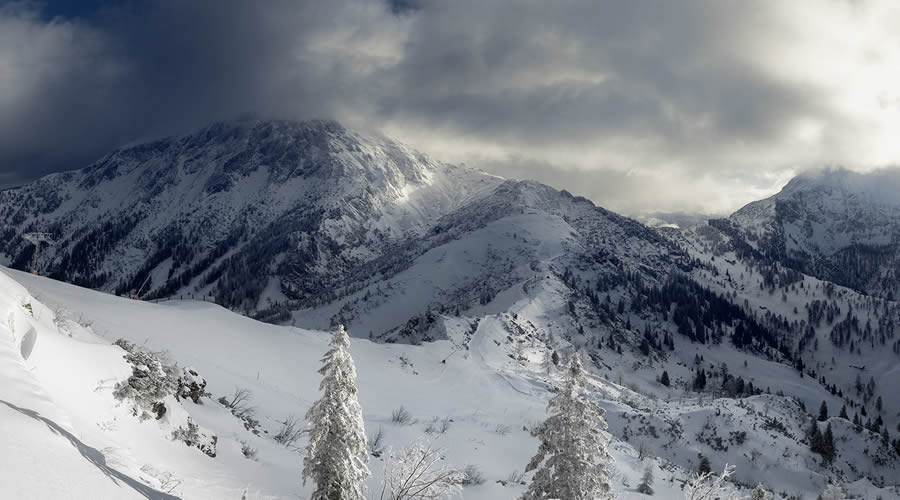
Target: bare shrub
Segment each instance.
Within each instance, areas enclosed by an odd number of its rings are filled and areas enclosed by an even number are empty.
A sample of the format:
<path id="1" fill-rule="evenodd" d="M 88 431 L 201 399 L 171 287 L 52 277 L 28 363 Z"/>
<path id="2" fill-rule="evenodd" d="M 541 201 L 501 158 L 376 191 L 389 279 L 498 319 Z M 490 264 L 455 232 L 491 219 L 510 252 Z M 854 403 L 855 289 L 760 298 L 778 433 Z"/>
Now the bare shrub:
<path id="1" fill-rule="evenodd" d="M 300 436 L 303 432 L 301 421 L 295 416 L 291 414 L 287 416 L 283 422 L 281 422 L 282 426 L 278 433 L 274 434 L 273 439 L 277 442 L 285 446 L 290 446 L 299 439 Z"/>
<path id="2" fill-rule="evenodd" d="M 426 425 L 425 429 L 424 429 L 427 434 L 444 434 L 449 430 L 451 422 L 449 418 L 438 419 L 438 417 L 434 417 L 432 421 Z"/>
<path id="3" fill-rule="evenodd" d="M 255 415 L 256 408 L 250 404 L 254 397 L 252 391 L 246 388 L 236 387 L 230 398 L 220 397 L 219 402 L 231 410 L 232 413 L 239 418 L 251 417 Z"/>
<path id="4" fill-rule="evenodd" d="M 464 477 L 463 472 L 441 465 L 444 450 L 432 448 L 430 444 L 418 442 L 412 446 L 396 452 L 390 452 L 385 462 L 384 481 L 379 500 L 449 499 L 459 495 Z"/>
<path id="5" fill-rule="evenodd" d="M 411 425 L 413 421 L 411 414 L 405 408 L 402 404 L 400 407 L 392 412 L 391 421 L 398 424 L 403 425 Z"/>
<path id="6" fill-rule="evenodd" d="M 513 470 L 515 471 L 510 472 L 505 479 L 498 482 L 504 486 L 512 486 L 517 485 L 524 484 L 524 473 L 517 470 Z"/>
<path id="7" fill-rule="evenodd" d="M 462 471 L 464 476 L 461 484 L 464 486 L 477 485 L 483 484 L 485 481 L 485 479 L 482 472 L 478 466 L 473 464 L 469 464 Z"/>
<path id="8" fill-rule="evenodd" d="M 381 457 L 385 450 L 384 445 L 384 431 L 382 427 L 379 427 L 375 434 L 369 439 L 368 445 L 369 451 L 371 455 L 377 458 Z"/>

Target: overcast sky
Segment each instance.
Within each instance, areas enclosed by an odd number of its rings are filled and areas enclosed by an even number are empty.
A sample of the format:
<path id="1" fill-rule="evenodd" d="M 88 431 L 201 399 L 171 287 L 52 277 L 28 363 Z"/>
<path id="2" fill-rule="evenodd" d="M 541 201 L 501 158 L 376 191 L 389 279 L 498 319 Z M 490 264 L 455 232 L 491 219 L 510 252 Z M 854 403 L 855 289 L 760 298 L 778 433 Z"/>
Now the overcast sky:
<path id="1" fill-rule="evenodd" d="M 0 186 L 14 185 L 50 172 L 83 167 L 116 146 L 144 138 L 176 134 L 250 111 L 277 118 L 333 118 L 362 131 L 381 131 L 445 161 L 460 162 L 507 177 L 535 179 L 589 197 L 602 206 L 628 214 L 656 211 L 723 213 L 775 191 L 798 171 L 832 164 L 864 169 L 896 164 L 900 147 L 900 2 L 855 0 L 725 1 L 372 0 L 287 1 L 122 1 L 0 2 Z"/>

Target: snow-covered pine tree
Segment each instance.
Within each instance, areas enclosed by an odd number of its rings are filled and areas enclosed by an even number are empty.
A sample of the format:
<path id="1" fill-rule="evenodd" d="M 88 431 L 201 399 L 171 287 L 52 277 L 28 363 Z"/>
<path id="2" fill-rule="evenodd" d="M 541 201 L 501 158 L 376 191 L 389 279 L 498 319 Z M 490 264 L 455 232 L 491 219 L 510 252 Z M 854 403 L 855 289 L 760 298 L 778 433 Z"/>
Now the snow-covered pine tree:
<path id="1" fill-rule="evenodd" d="M 320 385 L 322 397 L 312 405 L 306 415 L 309 426 L 309 442 L 303 464 L 302 476 L 304 485 L 309 478 L 316 484 L 310 500 L 363 500 L 365 496 L 365 481 L 370 475 L 367 465 L 366 437 L 362 415 L 357 396 L 355 365 L 348 351 L 349 338 L 342 324 L 334 334 L 329 350 L 322 359 L 323 365 L 319 372 L 324 377 Z"/>
<path id="2" fill-rule="evenodd" d="M 845 495 L 841 487 L 831 482 L 822 494 L 821 496 L 822 500 L 845 500 Z"/>
<path id="3" fill-rule="evenodd" d="M 544 500 L 548 499 L 589 500 L 612 499 L 614 495 L 608 469 L 613 460 L 607 449 L 607 440 L 602 432 L 608 427 L 603 418 L 604 410 L 594 402 L 586 399 L 581 395 L 586 383 L 586 378 L 580 357 L 577 353 L 571 357 L 567 367 L 564 385 L 556 396 L 551 399 L 548 405 L 550 416 L 531 433 L 541 441 L 537 453 L 527 466 L 526 471 L 537 470 L 522 500 Z"/>

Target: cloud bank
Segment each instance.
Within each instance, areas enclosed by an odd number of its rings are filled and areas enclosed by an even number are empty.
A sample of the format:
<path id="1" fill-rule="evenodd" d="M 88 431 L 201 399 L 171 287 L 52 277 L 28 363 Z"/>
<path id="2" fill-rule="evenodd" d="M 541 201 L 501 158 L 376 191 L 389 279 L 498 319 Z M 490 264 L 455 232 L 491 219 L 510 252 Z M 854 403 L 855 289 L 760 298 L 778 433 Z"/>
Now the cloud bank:
<path id="1" fill-rule="evenodd" d="M 894 2 L 858 1 L 735 2 L 727 1 L 654 2 L 505 0 L 279 1 L 256 3 L 228 0 L 209 2 L 135 0 L 102 4 L 84 16 L 52 16 L 52 5 L 28 2 L 0 3 L 0 187 L 26 181 L 49 172 L 82 167 L 116 146 L 144 138 L 175 134 L 247 112 L 274 118 L 335 118 L 355 128 L 387 133 L 441 159 L 466 164 L 509 177 L 532 178 L 589 197 L 602 206 L 632 214 L 650 211 L 725 212 L 778 189 L 793 173 L 830 164 L 862 169 L 894 164 L 900 152 L 900 10 Z"/>

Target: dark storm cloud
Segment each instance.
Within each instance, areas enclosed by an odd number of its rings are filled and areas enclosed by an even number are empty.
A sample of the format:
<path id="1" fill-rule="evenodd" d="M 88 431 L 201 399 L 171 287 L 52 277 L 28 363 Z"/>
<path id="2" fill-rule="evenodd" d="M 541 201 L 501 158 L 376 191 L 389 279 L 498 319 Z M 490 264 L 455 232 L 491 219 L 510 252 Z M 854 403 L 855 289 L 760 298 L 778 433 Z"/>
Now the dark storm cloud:
<path id="1" fill-rule="evenodd" d="M 0 182 L 9 184 L 55 170 L 78 168 L 123 143 L 147 137 L 179 133 L 215 120 L 231 118 L 248 110 L 267 116 L 299 118 L 328 116 L 356 92 L 353 87 L 362 83 L 352 60 L 319 58 L 309 48 L 330 35 L 341 20 L 340 5 L 328 2 L 266 2 L 266 9 L 253 2 L 132 2 L 101 7 L 90 19 L 42 18 L 37 4 L 6 4 L 0 10 L 0 90 Z"/>
<path id="2" fill-rule="evenodd" d="M 786 119 L 799 114 L 823 112 L 813 91 L 779 83 L 741 59 L 748 25 L 754 23 L 752 10 L 730 2 L 517 2 L 514 9 L 504 2 L 432 2 L 414 26 L 403 62 L 398 67 L 401 92 L 382 100 L 382 110 L 387 116 L 420 117 L 464 130 L 539 143 L 579 142 L 609 135 L 658 138 L 675 151 L 687 140 L 694 149 L 699 142 L 737 137 L 751 141 L 765 141 L 781 133 Z"/>
<path id="3" fill-rule="evenodd" d="M 91 9 L 70 13 L 21 2 L 0 7 L 0 186 L 55 170 L 80 167 L 118 145 L 143 138 L 178 133 L 247 111 L 278 118 L 332 117 L 364 129 L 386 130 L 440 158 L 459 160 L 512 177 L 534 177 L 625 211 L 686 209 L 713 192 L 718 207 L 736 196 L 748 199 L 780 182 L 788 170 L 829 159 L 834 163 L 865 150 L 889 156 L 895 149 L 865 143 L 862 137 L 891 136 L 879 120 L 896 109 L 880 106 L 880 116 L 848 117 L 844 104 L 874 91 L 880 104 L 898 97 L 876 89 L 840 96 L 828 71 L 869 70 L 873 59 L 888 68 L 893 60 L 875 45 L 860 47 L 869 66 L 857 65 L 840 34 L 852 31 L 854 22 L 894 18 L 871 6 L 835 2 L 824 5 L 707 1 L 678 2 L 439 0 L 232 1 L 208 2 L 134 0 L 126 2 L 91 2 Z M 824 36 L 823 49 L 807 46 Z M 827 57 L 828 64 L 805 64 Z"/>

